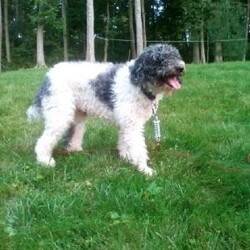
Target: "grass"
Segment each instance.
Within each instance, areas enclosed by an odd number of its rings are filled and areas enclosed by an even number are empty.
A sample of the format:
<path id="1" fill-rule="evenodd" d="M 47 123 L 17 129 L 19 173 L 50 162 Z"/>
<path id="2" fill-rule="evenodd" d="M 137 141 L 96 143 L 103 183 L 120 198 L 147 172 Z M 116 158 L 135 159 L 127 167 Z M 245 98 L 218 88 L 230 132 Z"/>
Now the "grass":
<path id="1" fill-rule="evenodd" d="M 46 71 L 32 69 L 1 73 L 0 78 L 0 241 L 0 249 L 127 249 L 250 249 L 250 166 L 246 159 L 250 149 L 250 141 L 248 137 L 250 130 L 249 114 L 250 108 L 250 63 L 230 63 L 202 65 L 189 65 L 182 89 L 162 102 L 159 112 L 163 137 L 160 148 L 155 148 L 153 141 L 152 125 L 149 121 L 146 130 L 146 138 L 150 154 L 151 163 L 159 174 L 153 178 L 147 178 L 119 158 L 116 151 L 117 130 L 106 122 L 94 119 L 88 123 L 88 132 L 84 143 L 85 153 L 67 156 L 56 154 L 57 165 L 55 169 L 47 169 L 36 164 L 33 149 L 35 143 L 42 130 L 42 124 L 27 125 L 25 113 L 43 76 Z"/>

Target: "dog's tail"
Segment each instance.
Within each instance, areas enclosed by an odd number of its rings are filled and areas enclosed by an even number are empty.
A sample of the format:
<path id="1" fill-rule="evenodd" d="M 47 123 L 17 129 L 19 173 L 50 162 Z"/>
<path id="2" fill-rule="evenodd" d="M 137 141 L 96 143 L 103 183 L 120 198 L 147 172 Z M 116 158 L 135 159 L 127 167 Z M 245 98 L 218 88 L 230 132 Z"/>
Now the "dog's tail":
<path id="1" fill-rule="evenodd" d="M 34 104 L 30 106 L 26 112 L 27 118 L 28 118 L 28 122 L 31 123 L 36 120 L 39 120 L 40 119 L 42 115 L 41 112 L 41 108 L 40 108 L 35 104 Z"/>

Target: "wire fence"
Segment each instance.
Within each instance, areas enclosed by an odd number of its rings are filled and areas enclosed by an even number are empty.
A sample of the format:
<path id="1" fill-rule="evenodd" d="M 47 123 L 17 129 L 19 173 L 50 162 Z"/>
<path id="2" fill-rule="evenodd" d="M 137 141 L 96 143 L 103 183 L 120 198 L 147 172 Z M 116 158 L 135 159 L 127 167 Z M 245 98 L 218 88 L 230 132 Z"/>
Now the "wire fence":
<path id="1" fill-rule="evenodd" d="M 204 50 L 206 62 L 214 62 L 216 57 L 220 53 L 220 58 L 224 61 L 239 61 L 244 59 L 242 58 L 250 59 L 250 55 L 249 44 L 247 43 L 245 38 L 233 38 L 231 39 L 205 40 L 204 42 Z M 124 61 L 128 60 L 132 58 L 131 48 L 131 44 L 132 40 L 128 39 L 120 38 L 107 38 L 97 35 L 95 35 L 96 48 L 97 52 L 97 56 L 99 60 L 103 60 L 103 50 L 105 42 L 108 42 L 108 60 L 113 61 Z M 178 48 L 183 57 L 186 62 L 194 62 L 194 50 L 195 44 L 199 49 L 198 53 L 200 56 L 201 50 L 201 40 L 147 40 L 146 44 L 149 45 L 159 43 L 165 43 L 172 44 Z M 221 48 L 219 52 L 216 48 L 216 43 L 219 43 Z"/>
<path id="2" fill-rule="evenodd" d="M 199 43 L 202 41 L 198 40 L 147 40 L 147 44 L 158 43 Z M 98 35 L 95 35 L 95 39 L 97 39 L 106 41 L 110 41 L 127 42 L 132 42 L 133 40 L 128 39 L 110 38 L 105 38 Z M 233 39 L 218 39 L 213 41 L 209 41 L 210 42 L 229 42 L 244 41 L 245 43 L 246 39 L 244 38 L 237 38 Z M 203 41 L 206 43 L 207 41 Z"/>

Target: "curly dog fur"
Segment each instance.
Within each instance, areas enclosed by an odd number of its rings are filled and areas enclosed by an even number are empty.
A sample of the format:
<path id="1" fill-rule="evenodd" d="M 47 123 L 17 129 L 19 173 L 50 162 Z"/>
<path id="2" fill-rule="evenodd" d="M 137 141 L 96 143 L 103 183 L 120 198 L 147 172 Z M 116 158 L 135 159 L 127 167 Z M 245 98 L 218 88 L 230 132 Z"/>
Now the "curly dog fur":
<path id="1" fill-rule="evenodd" d="M 139 171 L 149 175 L 153 174 L 154 170 L 148 166 L 148 155 L 145 142 L 144 133 L 144 127 L 146 122 L 152 115 L 152 101 L 158 102 L 166 92 L 170 92 L 181 87 L 181 77 L 185 70 L 185 64 L 176 48 L 170 45 L 164 44 L 151 45 L 136 59 L 123 64 L 80 62 L 63 62 L 56 65 L 48 72 L 42 85 L 38 92 L 32 105 L 26 112 L 30 121 L 41 116 L 45 119 L 45 128 L 42 135 L 38 140 L 35 149 L 37 160 L 41 164 L 53 167 L 56 161 L 52 158 L 53 149 L 62 137 L 70 131 L 68 140 L 67 149 L 70 152 L 82 150 L 82 141 L 85 131 L 85 123 L 88 117 L 93 115 L 113 121 L 119 127 L 119 134 L 118 149 L 121 156 L 137 167 Z"/>

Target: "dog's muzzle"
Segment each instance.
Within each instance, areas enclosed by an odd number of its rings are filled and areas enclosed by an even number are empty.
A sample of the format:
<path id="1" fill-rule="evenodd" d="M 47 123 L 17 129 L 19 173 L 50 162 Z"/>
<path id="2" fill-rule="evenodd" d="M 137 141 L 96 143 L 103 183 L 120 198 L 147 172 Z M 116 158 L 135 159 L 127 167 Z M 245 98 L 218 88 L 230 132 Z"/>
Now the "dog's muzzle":
<path id="1" fill-rule="evenodd" d="M 173 71 L 167 77 L 165 83 L 170 89 L 176 90 L 181 88 L 181 75 L 182 77 L 185 73 L 185 63 L 183 61 L 179 61 L 174 67 Z"/>
<path id="2" fill-rule="evenodd" d="M 183 61 L 178 61 L 180 62 L 176 65 L 175 66 L 175 70 L 177 73 L 177 74 L 182 76 L 185 72 L 185 62 Z"/>

